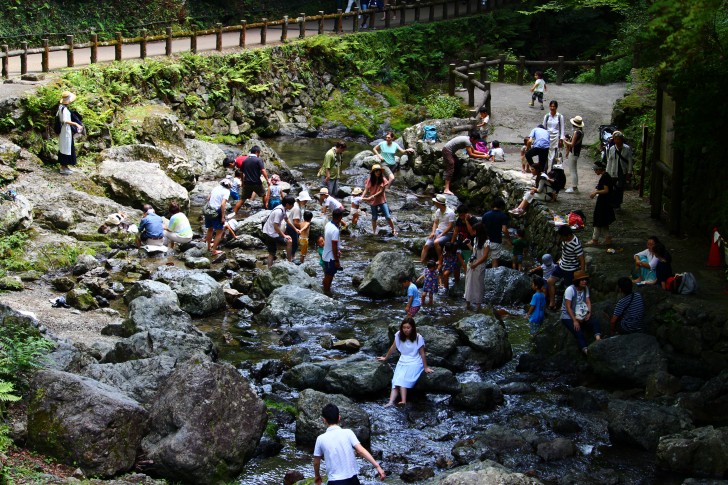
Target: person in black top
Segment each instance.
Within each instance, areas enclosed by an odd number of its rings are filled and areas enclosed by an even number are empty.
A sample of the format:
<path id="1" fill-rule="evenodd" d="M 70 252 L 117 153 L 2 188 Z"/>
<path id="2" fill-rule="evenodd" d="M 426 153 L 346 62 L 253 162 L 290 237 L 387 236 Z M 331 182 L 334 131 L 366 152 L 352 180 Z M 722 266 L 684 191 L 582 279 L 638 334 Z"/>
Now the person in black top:
<path id="1" fill-rule="evenodd" d="M 245 201 L 253 195 L 254 193 L 265 199 L 266 192 L 261 181 L 261 173 L 268 180 L 269 176 L 265 168 L 264 162 L 260 155 L 261 149 L 257 145 L 252 147 L 248 156 L 243 160 L 241 168 L 243 175 L 243 187 L 240 195 L 240 199 L 236 204 L 234 208 L 234 214 L 236 214 Z M 267 206 L 267 200 L 264 200 L 264 206 Z"/>
<path id="2" fill-rule="evenodd" d="M 478 222 L 478 218 L 470 214 L 469 209 L 466 204 L 462 204 L 456 209 L 457 217 L 454 223 L 454 228 L 451 242 L 456 243 L 457 249 L 461 252 L 464 262 L 468 262 L 472 253 L 472 240 L 475 235 L 474 225 Z"/>
<path id="3" fill-rule="evenodd" d="M 498 261 L 503 250 L 502 245 L 504 236 L 510 244 L 510 236 L 508 230 L 509 217 L 504 211 L 506 206 L 504 201 L 501 197 L 494 199 L 493 209 L 485 213 L 482 218 L 482 222 L 486 227 L 489 241 L 488 246 L 489 250 L 484 252 L 483 259 L 483 263 L 490 255 L 493 268 L 500 266 Z"/>
<path id="4" fill-rule="evenodd" d="M 605 166 L 600 163 L 595 163 L 593 168 L 599 179 L 598 183 L 594 191 L 590 194 L 590 198 L 597 198 L 593 214 L 593 225 L 594 227 L 592 239 L 584 244 L 589 245 L 598 245 L 602 236 L 604 236 L 604 242 L 608 245 L 612 243 L 612 239 L 609 231 L 609 227 L 616 219 L 614 210 L 612 205 L 613 185 L 613 178 L 605 171 Z"/>

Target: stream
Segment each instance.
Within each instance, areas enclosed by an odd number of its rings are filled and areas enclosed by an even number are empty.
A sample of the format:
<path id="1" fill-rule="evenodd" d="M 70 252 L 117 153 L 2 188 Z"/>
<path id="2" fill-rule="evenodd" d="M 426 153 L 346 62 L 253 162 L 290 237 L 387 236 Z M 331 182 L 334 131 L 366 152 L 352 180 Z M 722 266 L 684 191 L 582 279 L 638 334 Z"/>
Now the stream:
<path id="1" fill-rule="evenodd" d="M 576 411 L 568 405 L 569 389 L 582 384 L 570 376 L 554 374 L 537 375 L 517 372 L 518 356 L 529 350 L 528 322 L 524 317 L 524 308 L 505 308 L 508 314 L 505 318 L 514 358 L 503 367 L 484 372 L 475 367 L 456 374 L 459 381 L 493 381 L 501 385 L 514 382 L 531 384 L 535 391 L 522 394 L 506 394 L 504 403 L 489 413 L 462 412 L 449 405 L 449 395 L 414 395 L 406 409 L 384 408 L 389 392 L 358 402 L 369 415 L 371 422 L 371 450 L 388 474 L 387 483 L 404 483 L 398 476 L 405 470 L 417 467 L 430 467 L 439 475 L 446 469 L 438 467 L 454 461 L 451 452 L 454 443 L 495 425 L 501 425 L 548 440 L 561 436 L 571 439 L 579 450 L 574 457 L 545 463 L 534 453 L 518 449 L 499 451 L 498 461 L 514 471 L 532 474 L 544 483 L 682 483 L 669 477 L 659 476 L 654 463 L 654 453 L 611 446 L 604 418 Z M 364 345 L 390 325 L 399 323 L 404 316 L 404 297 L 376 301 L 358 294 L 352 284 L 352 277 L 363 274 L 370 260 L 378 251 L 409 248 L 413 238 L 422 238 L 426 231 L 419 222 L 431 220 L 429 198 L 415 199 L 420 209 L 400 211 L 405 199 L 412 208 L 413 195 L 395 187 L 388 191 L 388 200 L 400 232 L 399 238 L 392 238 L 386 225 L 380 225 L 379 236 L 371 236 L 369 212 L 361 218 L 358 230 L 343 238 L 342 271 L 335 276 L 333 287 L 335 299 L 348 310 L 348 317 L 337 321 L 321 321 L 316 325 L 292 326 L 306 336 L 305 342 L 293 346 L 309 350 L 313 361 L 342 358 L 343 352 L 323 349 L 320 338 L 356 338 Z M 231 310 L 224 314 L 197 321 L 199 327 L 217 342 L 220 359 L 237 366 L 247 374 L 251 365 L 266 359 L 278 359 L 293 348 L 279 344 L 281 329 L 255 324 L 248 312 Z M 277 430 L 284 449 L 275 457 L 251 459 L 238 481 L 241 485 L 281 484 L 287 471 L 298 470 L 306 477 L 313 477 L 311 450 L 298 449 L 295 444 L 295 425 L 294 421 Z M 302 185 L 317 189 L 316 170 L 333 141 L 320 139 L 281 139 L 266 141 L 293 170 L 303 174 Z M 415 319 L 418 325 L 447 326 L 468 315 L 462 298 L 450 297 L 439 292 L 433 308 L 424 306 Z M 281 392 L 279 383 L 269 378 L 258 381 L 252 379 L 261 395 L 271 392 L 295 403 L 298 392 Z M 361 470 L 359 477 L 363 484 L 377 484 L 374 470 L 366 461 L 359 459 Z M 365 172 L 342 170 L 342 185 L 363 184 Z M 360 151 L 370 147 L 350 143 L 344 157 L 345 163 Z M 313 249 L 306 260 L 317 268 L 319 281 L 322 275 Z M 418 275 L 422 270 L 418 253 L 411 252 Z M 308 204 L 316 211 L 318 204 L 314 201 Z"/>

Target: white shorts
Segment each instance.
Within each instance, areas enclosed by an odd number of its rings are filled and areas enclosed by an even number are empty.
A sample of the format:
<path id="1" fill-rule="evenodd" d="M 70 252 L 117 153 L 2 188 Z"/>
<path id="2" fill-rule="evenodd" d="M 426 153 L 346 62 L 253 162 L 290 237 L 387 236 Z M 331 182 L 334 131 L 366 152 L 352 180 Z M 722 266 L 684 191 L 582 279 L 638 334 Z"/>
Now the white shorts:
<path id="1" fill-rule="evenodd" d="M 500 243 L 489 242 L 488 245 L 489 245 L 490 253 L 489 255 L 491 259 L 498 259 L 502 256 L 503 248 L 502 244 Z"/>

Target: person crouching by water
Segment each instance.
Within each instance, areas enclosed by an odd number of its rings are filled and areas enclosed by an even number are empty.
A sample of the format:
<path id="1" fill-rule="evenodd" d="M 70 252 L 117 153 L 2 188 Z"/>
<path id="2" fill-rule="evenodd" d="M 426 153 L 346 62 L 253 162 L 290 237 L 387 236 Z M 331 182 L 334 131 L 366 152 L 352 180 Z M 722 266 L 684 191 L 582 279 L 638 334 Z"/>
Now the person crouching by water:
<path id="1" fill-rule="evenodd" d="M 143 245 L 158 246 L 164 246 L 164 238 L 163 219 L 158 215 L 155 212 L 151 205 L 145 204 L 143 207 L 144 216 L 141 220 L 139 226 L 139 231 L 136 240 L 136 246 L 139 247 Z"/>
<path id="2" fill-rule="evenodd" d="M 222 254 L 217 248 L 223 235 L 226 220 L 225 211 L 226 204 L 230 194 L 232 183 L 231 179 L 225 178 L 212 190 L 203 211 L 207 231 L 205 240 L 208 248 L 213 257 Z"/>
<path id="3" fill-rule="evenodd" d="M 173 248 L 175 243 L 185 244 L 191 241 L 193 236 L 193 232 L 189 221 L 186 215 L 180 211 L 179 203 L 173 201 L 169 205 L 170 218 L 168 224 L 163 227 L 164 231 L 164 237 L 166 238 L 168 247 Z"/>
<path id="4" fill-rule="evenodd" d="M 423 337 L 417 333 L 415 322 L 411 316 L 406 316 L 401 323 L 399 331 L 395 334 L 394 341 L 385 355 L 375 358 L 379 361 L 386 362 L 397 349 L 400 353 L 400 357 L 396 366 L 392 383 L 392 389 L 389 400 L 385 407 L 393 406 L 396 399 L 400 394 L 400 401 L 396 404 L 403 407 L 407 403 L 407 389 L 413 388 L 423 371 L 428 374 L 434 372 L 427 364 L 425 353 L 425 342 Z"/>
<path id="5" fill-rule="evenodd" d="M 315 476 L 314 483 L 320 485 L 323 481 L 320 471 L 321 459 L 325 460 L 328 481 L 328 485 L 360 485 L 358 477 L 359 469 L 356 460 L 355 451 L 373 465 L 376 469 L 380 479 L 384 480 L 386 476 L 385 472 L 373 457 L 360 443 L 353 431 L 349 429 L 344 429 L 339 426 L 340 418 L 339 408 L 335 405 L 330 403 L 323 407 L 321 415 L 324 423 L 327 427 L 326 432 L 317 437 L 313 454 L 313 464 Z"/>
<path id="6" fill-rule="evenodd" d="M 595 340 L 601 340 L 601 331 L 600 322 L 596 318 L 592 316 L 592 309 L 588 284 L 589 275 L 585 271 L 579 270 L 574 273 L 573 282 L 566 290 L 564 295 L 561 316 L 562 323 L 577 340 L 580 350 L 586 355 L 588 351 L 586 340 L 583 329 L 585 325 L 590 326 L 594 332 Z"/>
<path id="7" fill-rule="evenodd" d="M 291 263 L 293 259 L 292 244 L 292 238 L 284 232 L 283 223 L 292 225 L 287 215 L 287 211 L 291 210 L 295 202 L 294 196 L 287 196 L 283 198 L 282 204 L 273 209 L 268 216 L 262 229 L 264 242 L 268 252 L 267 264 L 270 269 L 276 256 L 277 246 L 280 244 L 285 246 L 286 250 L 287 260 Z M 300 229 L 294 228 L 296 232 L 300 235 Z"/>

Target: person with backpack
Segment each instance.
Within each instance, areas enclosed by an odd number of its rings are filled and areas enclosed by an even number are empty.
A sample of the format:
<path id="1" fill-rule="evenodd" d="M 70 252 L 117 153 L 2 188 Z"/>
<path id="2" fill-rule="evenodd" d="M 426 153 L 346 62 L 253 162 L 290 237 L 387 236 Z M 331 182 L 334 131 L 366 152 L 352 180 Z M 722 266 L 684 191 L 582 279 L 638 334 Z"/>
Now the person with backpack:
<path id="1" fill-rule="evenodd" d="M 572 193 L 578 191 L 578 177 L 577 164 L 582 146 L 584 135 L 583 129 L 584 125 L 583 120 L 581 116 L 576 116 L 569 120 L 574 128 L 574 132 L 571 136 L 567 136 L 564 142 L 566 148 L 566 152 L 565 156 L 568 162 L 568 166 L 570 173 L 571 184 L 569 188 L 566 189 L 565 193 Z"/>
<path id="2" fill-rule="evenodd" d="M 611 201 L 613 182 L 612 178 L 606 171 L 604 166 L 599 163 L 595 163 L 593 167 L 594 171 L 599 178 L 596 188 L 590 195 L 591 199 L 597 198 L 593 215 L 593 224 L 594 228 L 591 240 L 584 244 L 589 246 L 598 245 L 601 237 L 604 236 L 604 242 L 608 245 L 612 243 L 612 239 L 609 230 L 610 224 L 616 220 L 615 214 Z"/>
<path id="3" fill-rule="evenodd" d="M 550 144 L 548 131 L 545 128 L 543 124 L 539 124 L 531 131 L 528 138 L 527 149 L 525 157 L 530 166 L 534 166 L 533 156 L 537 156 L 539 168 L 541 172 L 546 172 L 548 167 L 548 157 Z"/>
<path id="4" fill-rule="evenodd" d="M 69 105 L 76 99 L 76 95 L 69 91 L 64 91 L 62 95 L 56 115 L 54 130 L 59 136 L 59 144 L 58 159 L 60 166 L 60 174 L 65 175 L 73 173 L 69 166 L 76 166 L 77 159 L 73 135 L 82 132 L 83 126 L 78 118 L 74 119 L 74 113 L 70 110 Z"/>
<path id="5" fill-rule="evenodd" d="M 562 148 L 564 143 L 565 135 L 564 116 L 557 111 L 558 103 L 556 100 L 551 100 L 549 104 L 549 113 L 544 116 L 543 121 L 543 125 L 549 133 L 549 142 L 548 161 L 552 163 L 560 163 L 560 161 L 555 161 L 560 148 Z"/>
<path id="6" fill-rule="evenodd" d="M 606 166 L 606 170 L 614 180 L 614 193 L 612 199 L 613 207 L 617 209 L 622 206 L 624 189 L 631 180 L 633 168 L 633 153 L 631 147 L 624 142 L 624 135 L 619 131 L 615 131 L 612 135 L 613 145 L 608 148 L 606 155 L 607 161 Z"/>

